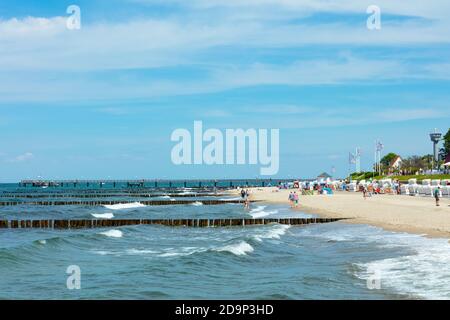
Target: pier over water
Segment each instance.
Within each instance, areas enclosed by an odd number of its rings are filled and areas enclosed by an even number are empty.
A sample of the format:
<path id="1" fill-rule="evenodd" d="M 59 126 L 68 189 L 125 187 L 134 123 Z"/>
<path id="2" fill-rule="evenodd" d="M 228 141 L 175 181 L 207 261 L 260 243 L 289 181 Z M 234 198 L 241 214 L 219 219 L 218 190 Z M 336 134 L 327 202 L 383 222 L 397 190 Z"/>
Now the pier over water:
<path id="1" fill-rule="evenodd" d="M 238 186 L 253 187 L 261 187 L 274 186 L 280 183 L 284 183 L 292 181 L 294 179 L 209 179 L 180 179 L 176 180 L 154 179 L 116 180 L 107 179 L 99 180 L 32 180 L 22 180 L 19 184 L 20 187 L 57 187 L 64 188 L 71 187 L 75 188 L 78 187 L 121 188 L 214 188 L 233 188 Z"/>

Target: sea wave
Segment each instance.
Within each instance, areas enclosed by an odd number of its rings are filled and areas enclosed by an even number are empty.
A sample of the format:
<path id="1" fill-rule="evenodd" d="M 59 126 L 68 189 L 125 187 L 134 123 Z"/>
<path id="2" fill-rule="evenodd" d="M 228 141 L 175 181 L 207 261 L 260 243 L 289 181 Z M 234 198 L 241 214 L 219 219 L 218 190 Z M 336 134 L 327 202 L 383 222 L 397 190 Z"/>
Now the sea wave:
<path id="1" fill-rule="evenodd" d="M 406 240 L 408 246 L 414 250 L 414 254 L 403 255 L 396 257 L 372 261 L 367 263 L 355 264 L 360 271 L 356 271 L 355 275 L 359 278 L 366 280 L 371 280 L 378 279 L 381 289 L 388 288 L 395 292 L 408 295 L 416 298 L 433 299 L 450 299 L 450 270 L 448 267 L 450 263 L 450 246 L 447 239 L 429 239 L 421 236 L 413 235 L 409 235 L 405 237 L 395 237 L 399 245 L 406 244 L 401 241 Z M 392 242 L 393 239 L 387 241 Z"/>
<path id="2" fill-rule="evenodd" d="M 114 229 L 99 233 L 100 234 L 109 237 L 118 238 L 122 238 L 123 234 L 122 231 Z"/>
<path id="3" fill-rule="evenodd" d="M 351 272 L 356 277 L 366 281 L 373 280 L 379 280 L 381 289 L 387 289 L 398 294 L 406 295 L 411 298 L 434 299 L 450 299 L 450 260 L 450 245 L 447 239 L 439 238 L 431 239 L 421 235 L 386 231 L 380 228 L 367 225 L 351 225 L 341 224 L 339 228 L 335 228 L 330 225 L 319 225 L 315 227 L 302 229 L 298 236 L 304 237 L 323 238 L 333 242 L 346 242 L 357 248 L 362 246 L 366 247 L 372 245 L 376 248 L 384 250 L 391 253 L 389 257 L 384 259 L 377 259 L 363 263 L 354 263 L 355 270 Z"/>
<path id="4" fill-rule="evenodd" d="M 259 218 L 267 216 L 278 213 L 279 211 L 275 209 L 275 210 L 268 211 L 264 211 L 264 209 L 267 207 L 263 205 L 259 206 L 258 206 L 255 208 L 250 210 L 249 214 L 254 218 Z"/>
<path id="5" fill-rule="evenodd" d="M 112 210 L 130 209 L 133 208 L 145 207 L 146 206 L 138 202 L 134 202 L 132 203 L 122 203 L 110 205 L 104 205 L 105 208 Z"/>
<path id="6" fill-rule="evenodd" d="M 240 242 L 223 246 L 218 248 L 213 249 L 214 251 L 223 252 L 228 252 L 238 256 L 247 255 L 247 253 L 250 253 L 254 251 L 254 248 L 248 243 L 244 241 L 240 241 Z"/>
<path id="7" fill-rule="evenodd" d="M 202 202 L 198 201 L 194 202 L 190 205 L 197 206 L 201 206 L 204 204 Z"/>
<path id="8" fill-rule="evenodd" d="M 111 213 L 104 213 L 102 214 L 91 214 L 93 217 L 101 219 L 111 219 L 115 216 Z"/>
<path id="9" fill-rule="evenodd" d="M 259 242 L 261 242 L 265 239 L 280 239 L 281 236 L 284 235 L 291 226 L 289 225 L 273 225 L 255 234 L 251 235 L 251 238 Z"/>
<path id="10" fill-rule="evenodd" d="M 228 198 L 220 198 L 217 200 L 224 201 L 230 201 L 243 200 L 242 197 L 230 197 Z"/>
<path id="11" fill-rule="evenodd" d="M 146 249 L 137 249 L 134 248 L 126 250 L 126 253 L 132 255 L 143 255 L 154 254 L 158 253 L 158 251 Z"/>

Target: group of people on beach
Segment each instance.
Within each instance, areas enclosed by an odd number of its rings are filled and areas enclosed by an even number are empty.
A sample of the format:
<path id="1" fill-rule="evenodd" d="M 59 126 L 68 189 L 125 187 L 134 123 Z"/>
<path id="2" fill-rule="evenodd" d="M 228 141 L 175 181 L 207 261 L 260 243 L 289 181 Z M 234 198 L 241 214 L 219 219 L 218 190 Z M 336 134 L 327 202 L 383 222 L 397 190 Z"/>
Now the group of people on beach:
<path id="1" fill-rule="evenodd" d="M 373 193 L 377 194 L 377 191 L 370 187 L 365 186 L 361 186 L 360 191 L 362 192 L 364 200 L 365 199 L 368 197 L 371 197 Z M 433 193 L 433 197 L 434 197 L 436 202 L 436 206 L 440 206 L 439 201 L 440 203 L 441 191 L 441 186 L 439 185 L 434 189 Z M 395 186 L 396 194 L 401 194 L 400 189 L 400 183 L 399 183 Z"/>
<path id="2" fill-rule="evenodd" d="M 294 192 L 290 192 L 288 199 L 290 203 L 291 208 L 297 207 L 298 205 L 299 200 L 299 196 L 295 190 Z"/>

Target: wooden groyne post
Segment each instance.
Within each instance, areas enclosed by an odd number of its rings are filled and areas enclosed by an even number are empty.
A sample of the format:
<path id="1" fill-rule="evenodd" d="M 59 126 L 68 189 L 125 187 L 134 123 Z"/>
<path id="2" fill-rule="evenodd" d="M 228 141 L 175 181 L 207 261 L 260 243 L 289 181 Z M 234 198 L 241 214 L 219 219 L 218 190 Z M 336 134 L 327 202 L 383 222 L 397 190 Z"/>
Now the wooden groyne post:
<path id="1" fill-rule="evenodd" d="M 274 224 L 279 224 L 297 226 L 312 224 L 329 223 L 343 220 L 343 218 L 266 218 L 253 219 L 237 218 L 227 218 L 223 219 L 118 219 L 104 220 L 100 219 L 50 220 L 0 220 L 0 229 L 72 229 L 95 228 L 116 227 L 136 225 L 158 225 L 176 227 L 239 227 Z"/>
<path id="2" fill-rule="evenodd" d="M 102 206 L 106 205 L 127 204 L 139 202 L 140 204 L 148 206 L 178 205 L 186 205 L 195 203 L 200 202 L 204 205 L 236 204 L 243 203 L 243 200 L 175 200 L 171 201 L 163 200 L 158 200 L 150 201 L 146 200 L 142 201 L 124 200 L 105 200 L 85 201 L 81 201 L 73 200 L 75 201 L 65 200 L 55 200 L 53 201 L 4 201 L 0 202 L 0 206 L 11 206 L 24 205 L 47 206 L 76 205 L 85 206 Z"/>

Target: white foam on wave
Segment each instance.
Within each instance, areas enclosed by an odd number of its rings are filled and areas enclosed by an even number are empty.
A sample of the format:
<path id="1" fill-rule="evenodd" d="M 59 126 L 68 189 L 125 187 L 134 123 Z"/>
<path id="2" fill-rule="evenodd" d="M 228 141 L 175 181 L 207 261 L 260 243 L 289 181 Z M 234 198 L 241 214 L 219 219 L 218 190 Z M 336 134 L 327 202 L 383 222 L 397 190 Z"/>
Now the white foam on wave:
<path id="1" fill-rule="evenodd" d="M 105 208 L 112 210 L 130 209 L 133 208 L 145 207 L 146 206 L 138 202 L 134 202 L 132 203 L 122 203 L 111 205 L 104 205 Z"/>
<path id="2" fill-rule="evenodd" d="M 172 257 L 183 256 L 187 256 L 191 255 L 195 253 L 204 252 L 208 250 L 207 248 L 201 247 L 183 247 L 178 249 L 170 248 L 166 249 L 164 253 L 159 254 L 158 257 Z"/>
<path id="3" fill-rule="evenodd" d="M 243 200 L 243 198 L 241 197 L 232 197 L 228 198 L 220 198 L 217 200 L 224 201 L 230 201 Z"/>
<path id="4" fill-rule="evenodd" d="M 247 255 L 247 253 L 250 253 L 254 251 L 254 248 L 248 243 L 244 241 L 241 241 L 241 242 L 233 244 L 227 245 L 217 248 L 213 249 L 216 251 L 221 252 L 229 252 L 233 254 L 238 256 Z"/>
<path id="5" fill-rule="evenodd" d="M 41 240 L 38 240 L 38 243 L 44 245 L 47 243 L 45 239 Z"/>
<path id="6" fill-rule="evenodd" d="M 113 255 L 114 253 L 115 252 L 100 250 L 92 250 L 91 252 L 95 253 L 96 254 L 104 256 L 105 255 Z"/>
<path id="7" fill-rule="evenodd" d="M 170 199 L 171 197 L 167 195 L 163 195 L 165 196 L 161 196 L 160 198 L 166 199 Z"/>
<path id="8" fill-rule="evenodd" d="M 195 202 L 194 202 L 190 205 L 197 206 L 201 206 L 204 204 L 201 202 L 197 201 Z"/>
<path id="9" fill-rule="evenodd" d="M 90 214 L 94 217 L 100 219 L 111 219 L 115 216 L 111 213 L 104 213 L 102 214 Z"/>
<path id="10" fill-rule="evenodd" d="M 114 230 L 110 230 L 103 232 L 99 233 L 102 235 L 109 237 L 117 238 L 121 238 L 123 235 L 122 231 L 113 229 Z"/>
<path id="11" fill-rule="evenodd" d="M 430 239 L 416 235 L 403 235 L 403 237 L 394 237 L 394 239 L 387 239 L 390 247 L 395 246 L 396 241 L 401 246 L 406 246 L 413 250 L 412 254 L 400 256 L 392 258 L 377 260 L 366 263 L 356 264 L 362 271 L 356 272 L 356 276 L 362 279 L 366 280 L 370 277 L 377 277 L 380 281 L 381 288 L 389 288 L 396 292 L 426 299 L 450 299 L 450 255 L 450 246 L 447 239 Z"/>
<path id="12" fill-rule="evenodd" d="M 362 280 L 379 279 L 381 288 L 400 294 L 405 294 L 414 298 L 431 299 L 450 299 L 450 259 L 450 246 L 448 239 L 438 238 L 432 239 L 419 235 L 386 231 L 380 228 L 366 225 L 355 225 L 341 224 L 339 228 L 332 228 L 328 225 L 318 225 L 319 231 L 314 227 L 301 229 L 298 235 L 302 237 L 307 236 L 340 242 L 349 242 L 356 247 L 371 244 L 382 250 L 387 250 L 394 252 L 400 250 L 397 256 L 389 258 L 375 260 L 364 263 L 355 263 L 356 269 L 353 274 Z"/>
<path id="13" fill-rule="evenodd" d="M 289 225 L 274 225 L 266 228 L 265 228 L 256 234 L 252 235 L 252 238 L 259 242 L 262 242 L 264 238 L 265 239 L 280 239 L 281 236 L 284 235 L 291 226 Z"/>
<path id="14" fill-rule="evenodd" d="M 188 191 L 182 191 L 184 192 L 175 193 L 178 195 L 185 195 L 196 194 L 196 192 Z"/>
<path id="15" fill-rule="evenodd" d="M 273 214 L 275 214 L 279 212 L 278 210 L 265 211 L 263 210 L 267 207 L 263 205 L 262 206 L 258 206 L 250 211 L 249 214 L 254 218 L 259 218 Z"/>
<path id="16" fill-rule="evenodd" d="M 126 253 L 132 255 L 142 255 L 155 254 L 159 252 L 157 251 L 146 249 L 137 249 L 134 248 L 126 250 Z"/>

